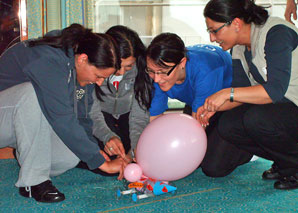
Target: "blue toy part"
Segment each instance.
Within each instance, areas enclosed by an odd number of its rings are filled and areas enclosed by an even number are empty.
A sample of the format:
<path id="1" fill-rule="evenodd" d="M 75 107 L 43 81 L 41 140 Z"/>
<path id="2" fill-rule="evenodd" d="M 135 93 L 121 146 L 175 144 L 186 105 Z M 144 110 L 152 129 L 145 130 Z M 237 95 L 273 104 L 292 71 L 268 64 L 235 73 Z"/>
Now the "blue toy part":
<path id="1" fill-rule="evenodd" d="M 136 202 L 138 200 L 150 197 L 153 197 L 154 195 L 152 192 L 151 193 L 139 194 L 133 194 L 132 196 L 132 200 Z"/>
<path id="2" fill-rule="evenodd" d="M 118 198 L 121 197 L 121 193 L 120 189 L 117 189 L 117 193 L 116 191 L 117 195 Z"/>
<path id="3" fill-rule="evenodd" d="M 157 181 L 154 185 L 153 190 L 153 194 L 155 195 L 159 195 L 172 192 L 174 192 L 178 189 L 176 187 L 163 183 L 159 181 Z"/>
<path id="4" fill-rule="evenodd" d="M 135 203 L 138 199 L 137 194 L 133 193 L 135 194 L 132 194 L 132 199 Z"/>

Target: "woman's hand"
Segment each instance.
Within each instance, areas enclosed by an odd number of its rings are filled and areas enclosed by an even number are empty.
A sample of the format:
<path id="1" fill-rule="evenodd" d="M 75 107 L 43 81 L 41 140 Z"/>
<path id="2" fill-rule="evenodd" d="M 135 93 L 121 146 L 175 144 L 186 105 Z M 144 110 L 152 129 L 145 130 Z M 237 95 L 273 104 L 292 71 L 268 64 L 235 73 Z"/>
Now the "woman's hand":
<path id="1" fill-rule="evenodd" d="M 204 105 L 203 105 L 205 110 L 207 110 L 209 112 L 214 112 L 218 111 L 223 104 L 227 101 L 229 100 L 230 96 L 230 88 L 225 88 L 227 89 L 223 89 L 215 93 L 207 98 L 206 99 Z"/>
<path id="2" fill-rule="evenodd" d="M 199 121 L 203 128 L 206 128 L 209 124 L 209 122 L 210 118 L 217 112 L 210 112 L 204 109 L 204 106 L 202 106 L 198 108 L 196 113 L 195 114 L 195 118 L 198 122 Z"/>
<path id="3" fill-rule="evenodd" d="M 287 0 L 287 4 L 284 16 L 285 16 L 285 19 L 291 23 L 294 24 L 291 18 L 293 17 L 293 20 L 297 20 L 297 6 L 295 1 L 293 0 Z"/>
<path id="4" fill-rule="evenodd" d="M 98 168 L 101 170 L 108 173 L 117 173 L 119 172 L 118 180 L 124 179 L 123 178 L 124 172 L 124 168 L 126 167 L 128 163 L 123 159 L 119 157 L 114 160 L 110 160 L 110 158 L 102 151 L 99 152 L 104 156 L 104 158 L 107 160 Z"/>
<path id="5" fill-rule="evenodd" d="M 133 159 L 130 153 L 130 152 L 125 156 L 124 160 L 127 164 L 131 163 L 136 159 Z"/>
<path id="6" fill-rule="evenodd" d="M 111 138 L 106 144 L 104 148 L 104 151 L 111 156 L 114 155 L 116 155 L 122 157 L 124 160 L 125 156 L 125 150 L 121 141 L 119 138 L 114 136 L 114 137 Z"/>

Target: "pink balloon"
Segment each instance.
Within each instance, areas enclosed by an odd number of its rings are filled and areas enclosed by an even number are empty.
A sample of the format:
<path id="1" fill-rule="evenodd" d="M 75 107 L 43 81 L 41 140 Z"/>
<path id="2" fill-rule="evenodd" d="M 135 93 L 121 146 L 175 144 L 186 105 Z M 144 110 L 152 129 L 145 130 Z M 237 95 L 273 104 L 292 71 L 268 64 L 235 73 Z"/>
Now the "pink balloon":
<path id="1" fill-rule="evenodd" d="M 142 171 L 141 167 L 138 164 L 132 163 L 128 165 L 127 165 L 124 170 L 124 177 L 127 181 L 131 182 L 135 182 L 139 180 L 140 179 L 142 175 Z"/>
<path id="2" fill-rule="evenodd" d="M 137 145 L 136 154 L 137 163 L 139 164 L 143 171 L 144 175 L 157 180 L 171 181 L 180 179 L 190 174 L 199 166 L 203 159 L 206 152 L 207 144 L 207 140 L 205 131 L 197 120 L 188 115 L 184 114 L 171 113 L 159 117 L 151 122 L 145 129 L 141 135 Z"/>

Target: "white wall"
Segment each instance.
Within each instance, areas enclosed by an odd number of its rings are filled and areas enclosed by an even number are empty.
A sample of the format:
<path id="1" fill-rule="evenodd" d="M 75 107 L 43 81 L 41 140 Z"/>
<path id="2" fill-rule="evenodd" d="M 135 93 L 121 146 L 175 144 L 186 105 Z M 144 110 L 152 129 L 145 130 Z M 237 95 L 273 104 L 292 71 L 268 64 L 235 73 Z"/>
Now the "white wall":
<path id="1" fill-rule="evenodd" d="M 203 16 L 203 9 L 208 0 L 155 0 L 151 1 L 137 0 L 126 1 L 120 0 L 95 0 L 95 21 L 94 30 L 97 32 L 104 32 L 110 27 L 118 24 L 125 25 L 137 31 L 147 45 L 153 37 L 162 32 L 172 32 L 177 34 L 185 41 L 186 45 L 190 45 L 200 43 L 209 43 L 209 35 L 206 30 L 205 20 Z M 268 8 L 270 14 L 284 18 L 284 15 L 286 0 L 257 0 L 255 3 L 265 5 L 273 5 L 269 10 Z M 296 20 L 296 24 L 298 27 L 298 23 Z"/>

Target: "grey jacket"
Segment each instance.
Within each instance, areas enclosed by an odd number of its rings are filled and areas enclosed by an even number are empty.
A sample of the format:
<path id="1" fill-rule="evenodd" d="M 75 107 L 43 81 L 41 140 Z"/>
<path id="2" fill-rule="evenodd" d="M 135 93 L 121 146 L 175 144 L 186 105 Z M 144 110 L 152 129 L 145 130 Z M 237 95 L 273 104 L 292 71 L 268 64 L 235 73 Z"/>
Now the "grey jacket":
<path id="1" fill-rule="evenodd" d="M 30 81 L 34 87 L 42 112 L 55 132 L 63 142 L 78 158 L 87 163 L 90 169 L 94 169 L 102 165 L 105 161 L 104 157 L 99 152 L 99 147 L 96 140 L 92 135 L 92 122 L 88 115 L 88 111 L 91 107 L 93 101 L 91 97 L 95 85 L 88 85 L 84 88 L 77 85 L 75 65 L 75 57 L 73 51 L 69 49 L 69 58 L 62 49 L 53 47 L 46 45 L 40 45 L 33 47 L 29 47 L 26 41 L 17 44 L 6 51 L 0 58 L 0 91 L 22 83 Z"/>
<path id="2" fill-rule="evenodd" d="M 149 122 L 149 112 L 139 106 L 134 94 L 134 85 L 137 74 L 136 66 L 134 66 L 132 70 L 128 71 L 124 74 L 123 79 L 120 81 L 118 90 L 109 82 L 112 93 L 111 93 L 107 86 L 108 80 L 105 80 L 100 88 L 105 94 L 105 96 L 102 96 L 103 101 L 99 101 L 96 97 L 95 92 L 93 92 L 93 96 L 94 102 L 90 112 L 90 116 L 93 121 L 93 133 L 97 138 L 105 143 L 113 136 L 118 136 L 112 131 L 111 131 L 105 122 L 104 117 L 102 111 L 106 112 L 112 115 L 117 119 L 123 114 L 130 112 L 129 117 L 129 128 L 131 144 L 131 148 L 135 150 L 140 135 Z"/>

